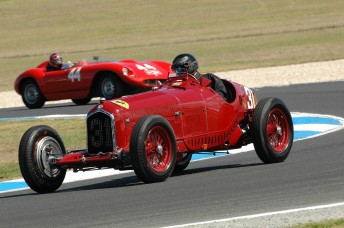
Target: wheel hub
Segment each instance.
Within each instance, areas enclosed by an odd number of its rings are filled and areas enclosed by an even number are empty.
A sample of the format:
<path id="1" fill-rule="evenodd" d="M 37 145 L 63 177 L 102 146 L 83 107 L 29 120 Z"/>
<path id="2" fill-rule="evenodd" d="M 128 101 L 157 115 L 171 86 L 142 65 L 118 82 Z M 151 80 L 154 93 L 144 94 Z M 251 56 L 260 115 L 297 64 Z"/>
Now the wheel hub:
<path id="1" fill-rule="evenodd" d="M 108 98 L 112 97 L 115 92 L 115 87 L 113 83 L 109 78 L 107 81 L 106 79 L 103 83 L 103 87 L 102 85 L 104 96 L 105 94 L 106 98 Z"/>
<path id="2" fill-rule="evenodd" d="M 289 139 L 288 132 L 288 127 L 286 118 L 281 109 L 275 108 L 270 112 L 269 119 L 269 123 L 267 127 L 268 135 L 269 140 L 270 144 L 276 152 L 283 152 L 284 150 L 288 145 L 288 137 Z"/>
<path id="3" fill-rule="evenodd" d="M 31 104 L 35 103 L 37 101 L 38 97 L 38 92 L 36 88 L 32 85 L 30 85 L 26 87 L 25 91 L 25 95 L 26 101 L 30 103 Z"/>
<path id="4" fill-rule="evenodd" d="M 163 148 L 161 144 L 159 144 L 156 149 L 158 154 L 161 156 L 163 155 Z"/>
<path id="5" fill-rule="evenodd" d="M 51 167 L 50 163 L 52 155 L 54 157 L 63 155 L 62 150 L 59 144 L 54 138 L 48 136 L 43 138 L 37 143 L 36 156 L 36 157 L 38 168 L 42 175 L 52 178 L 57 176 L 60 172 L 60 169 Z"/>
<path id="6" fill-rule="evenodd" d="M 282 130 L 281 126 L 277 125 L 276 126 L 276 133 L 280 136 L 282 136 Z"/>
<path id="7" fill-rule="evenodd" d="M 151 168 L 157 172 L 161 172 L 169 168 L 171 159 L 171 150 L 170 145 L 171 143 L 168 137 L 167 133 L 162 127 L 158 126 L 152 129 L 148 134 L 146 144 L 146 154 L 148 163 L 151 167 Z"/>

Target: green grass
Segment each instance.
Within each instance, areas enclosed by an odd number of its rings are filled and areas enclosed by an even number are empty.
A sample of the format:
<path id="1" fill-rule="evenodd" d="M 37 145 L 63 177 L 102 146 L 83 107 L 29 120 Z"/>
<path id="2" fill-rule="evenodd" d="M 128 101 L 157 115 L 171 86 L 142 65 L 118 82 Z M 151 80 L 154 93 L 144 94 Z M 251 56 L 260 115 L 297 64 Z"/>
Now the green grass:
<path id="1" fill-rule="evenodd" d="M 18 163 L 18 161 L 13 161 L 11 162 L 7 162 L 3 164 L 0 163 L 0 182 L 3 181 L 4 181 L 17 178 L 21 176 Z"/>
<path id="2" fill-rule="evenodd" d="M 56 120 L 43 120 L 21 121 L 2 121 L 0 125 L 0 181 L 9 180 L 7 179 L 17 178 L 21 176 L 18 163 L 18 150 L 21 138 L 25 131 L 29 128 L 36 125 L 48 125 L 52 127 L 57 130 L 61 137 L 64 142 L 66 149 L 69 150 L 81 149 L 86 148 L 86 127 L 84 119 L 58 119 Z"/>
<path id="3" fill-rule="evenodd" d="M 344 219 L 340 219 L 336 220 L 331 220 L 325 221 L 318 223 L 300 224 L 301 225 L 292 226 L 292 228 L 344 228 Z"/>
<path id="4" fill-rule="evenodd" d="M 141 60 L 146 59 L 158 59 L 170 61 L 180 52 L 191 52 L 199 59 L 201 71 L 222 71 L 267 66 L 283 65 L 297 63 L 338 59 L 344 58 L 344 13 L 344 0 L 327 0 L 280 1 L 272 0 L 253 1 L 247 0 L 217 0 L 183 1 L 153 0 L 144 2 L 136 0 L 127 1 L 107 0 L 60 1 L 56 8 L 56 2 L 40 0 L 23 1 L 17 0 L 7 0 L 0 3 L 0 51 L 0 75 L 2 79 L 0 83 L 0 91 L 12 90 L 14 81 L 18 74 L 47 59 L 50 53 L 58 51 L 68 60 L 74 61 L 95 55 L 120 59 L 132 58 Z"/>

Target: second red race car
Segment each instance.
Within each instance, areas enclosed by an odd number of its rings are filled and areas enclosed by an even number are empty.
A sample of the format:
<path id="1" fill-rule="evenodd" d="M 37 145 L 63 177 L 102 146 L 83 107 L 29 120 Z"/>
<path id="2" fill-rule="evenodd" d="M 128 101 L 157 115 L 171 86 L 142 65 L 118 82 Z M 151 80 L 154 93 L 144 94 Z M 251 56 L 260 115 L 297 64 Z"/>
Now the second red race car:
<path id="1" fill-rule="evenodd" d="M 106 99 L 111 99 L 147 90 L 156 85 L 157 81 L 163 82 L 167 80 L 170 69 L 170 64 L 162 61 L 147 61 L 125 60 L 116 61 L 104 60 L 94 57 L 93 61 L 81 61 L 74 63 L 70 63 L 63 65 L 60 69 L 52 71 L 47 70 L 49 61 L 44 62 L 35 67 L 24 72 L 17 77 L 14 87 L 16 92 L 21 95 L 24 103 L 29 109 L 40 108 L 48 101 L 67 99 L 71 99 L 75 104 L 80 105 L 86 104 L 94 97 L 102 97 Z"/>

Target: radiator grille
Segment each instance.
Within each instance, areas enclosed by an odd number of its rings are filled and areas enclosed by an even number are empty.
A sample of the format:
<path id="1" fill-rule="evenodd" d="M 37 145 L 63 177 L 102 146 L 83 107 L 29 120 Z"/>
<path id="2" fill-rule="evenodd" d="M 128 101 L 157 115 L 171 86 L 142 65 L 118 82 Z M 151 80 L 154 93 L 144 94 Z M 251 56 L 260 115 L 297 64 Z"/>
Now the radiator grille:
<path id="1" fill-rule="evenodd" d="M 91 154 L 96 154 L 100 152 L 111 152 L 115 149 L 114 124 L 114 119 L 112 115 L 101 110 L 95 112 L 88 115 L 87 120 L 87 134 L 88 152 Z"/>

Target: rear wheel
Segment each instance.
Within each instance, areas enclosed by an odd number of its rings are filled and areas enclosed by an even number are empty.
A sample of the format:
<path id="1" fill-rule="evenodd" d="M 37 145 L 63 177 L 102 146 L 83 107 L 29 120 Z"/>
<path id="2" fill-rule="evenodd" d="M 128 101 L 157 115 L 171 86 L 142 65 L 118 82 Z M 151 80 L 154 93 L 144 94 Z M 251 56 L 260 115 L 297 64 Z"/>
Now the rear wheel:
<path id="1" fill-rule="evenodd" d="M 21 91 L 22 99 L 24 103 L 27 107 L 31 109 L 40 108 L 44 105 L 45 101 L 45 99 L 38 86 L 36 82 L 32 79 L 25 81 L 21 86 Z"/>
<path id="2" fill-rule="evenodd" d="M 99 81 L 98 88 L 99 91 L 98 92 L 100 97 L 102 97 L 108 100 L 111 99 L 117 98 L 123 96 L 124 92 L 124 83 L 116 76 L 110 73 L 107 73 L 102 75 Z"/>
<path id="3" fill-rule="evenodd" d="M 66 170 L 61 168 L 52 166 L 49 162 L 49 157 L 60 157 L 66 154 L 65 148 L 61 138 L 55 130 L 45 125 L 31 127 L 25 132 L 20 142 L 19 151 L 19 161 L 20 169 L 24 179 L 31 189 L 39 193 L 48 193 L 57 190 L 62 184 L 66 174 Z"/>
<path id="4" fill-rule="evenodd" d="M 177 156 L 177 161 L 173 172 L 175 173 L 182 172 L 189 164 L 192 158 L 192 153 L 178 153 Z"/>
<path id="5" fill-rule="evenodd" d="M 166 180 L 172 174 L 176 161 L 176 143 L 174 133 L 168 121 L 160 116 L 153 115 L 143 117 L 139 120 L 133 129 L 130 144 L 130 156 L 135 173 L 141 180 L 147 183 L 158 182 Z"/>
<path id="6" fill-rule="evenodd" d="M 265 163 L 272 163 L 283 162 L 288 156 L 292 146 L 293 142 L 293 134 L 294 136 L 293 125 L 291 115 L 285 104 L 280 99 L 276 98 L 265 98 L 258 102 L 258 103 L 253 114 L 253 137 L 253 141 L 256 152 L 260 159 Z"/>
<path id="7" fill-rule="evenodd" d="M 72 102 L 77 105 L 85 105 L 89 103 L 91 99 L 92 98 L 87 98 L 83 99 L 72 99 Z"/>

